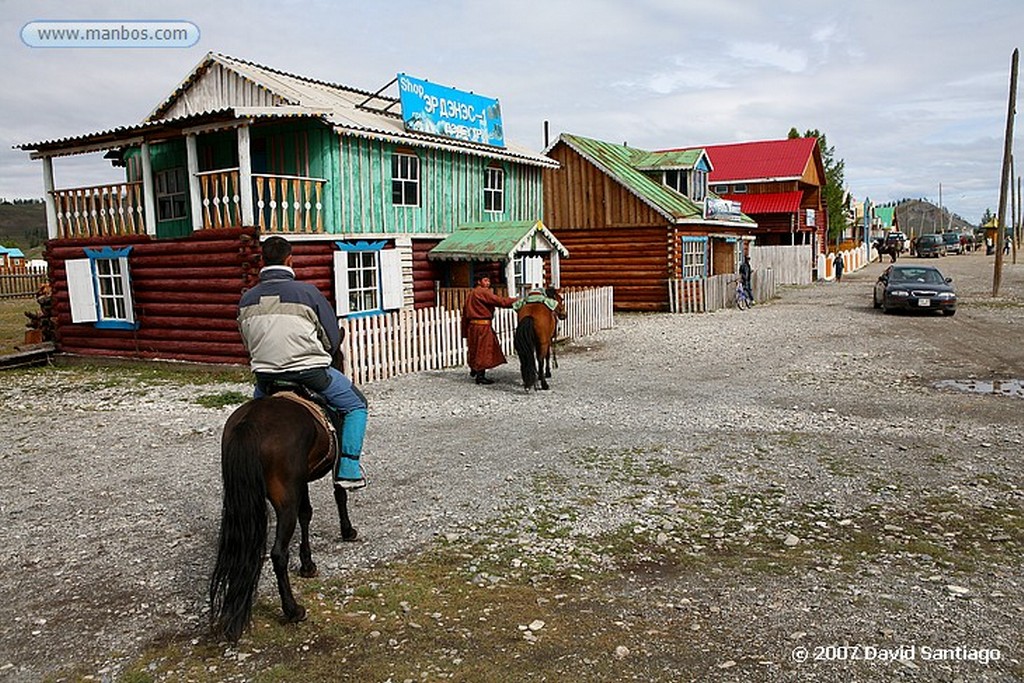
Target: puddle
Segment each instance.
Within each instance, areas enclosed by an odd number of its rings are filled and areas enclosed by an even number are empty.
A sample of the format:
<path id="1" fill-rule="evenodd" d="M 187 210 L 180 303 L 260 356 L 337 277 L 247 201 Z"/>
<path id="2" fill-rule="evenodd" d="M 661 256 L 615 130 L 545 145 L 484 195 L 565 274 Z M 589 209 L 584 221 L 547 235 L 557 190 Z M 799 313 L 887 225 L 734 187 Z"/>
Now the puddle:
<path id="1" fill-rule="evenodd" d="M 1020 398 L 1024 398 L 1024 380 L 1019 379 L 993 380 L 989 381 L 968 379 L 969 380 L 945 380 L 937 382 L 933 386 L 942 389 L 950 389 L 972 393 L 999 395 Z"/>

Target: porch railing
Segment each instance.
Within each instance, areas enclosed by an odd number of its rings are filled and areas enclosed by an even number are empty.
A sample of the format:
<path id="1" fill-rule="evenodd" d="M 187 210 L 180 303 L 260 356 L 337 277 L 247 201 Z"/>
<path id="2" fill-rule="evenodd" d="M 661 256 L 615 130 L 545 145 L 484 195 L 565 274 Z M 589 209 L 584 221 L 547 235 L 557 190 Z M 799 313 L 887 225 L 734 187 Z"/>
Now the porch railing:
<path id="1" fill-rule="evenodd" d="M 317 178 L 264 174 L 253 174 L 254 221 L 262 233 L 308 234 L 323 233 L 323 191 L 327 181 Z M 238 168 L 232 168 L 198 173 L 204 229 L 242 225 Z"/>
<path id="2" fill-rule="evenodd" d="M 240 226 L 241 222 L 239 180 L 239 170 L 235 169 L 223 169 L 197 173 L 199 183 L 202 215 L 202 224 L 204 229 Z"/>
<path id="3" fill-rule="evenodd" d="M 64 239 L 139 234 L 146 234 L 143 182 L 126 182 L 112 184 L 60 189 L 52 192 L 55 208 L 58 238 Z M 253 174 L 254 222 L 262 233 L 311 234 L 324 232 L 323 209 L 325 179 L 263 174 Z M 238 168 L 197 173 L 201 205 L 192 209 L 200 213 L 202 229 L 242 226 L 241 198 Z"/>
<path id="4" fill-rule="evenodd" d="M 64 239 L 110 235 L 145 234 L 142 182 L 121 183 L 54 190 L 52 194 L 56 212 L 57 236 Z"/>
<path id="5" fill-rule="evenodd" d="M 301 234 L 324 233 L 322 208 L 323 190 L 327 180 L 307 177 L 258 174 L 253 174 L 255 210 L 256 222 L 262 233 L 296 233 Z"/>

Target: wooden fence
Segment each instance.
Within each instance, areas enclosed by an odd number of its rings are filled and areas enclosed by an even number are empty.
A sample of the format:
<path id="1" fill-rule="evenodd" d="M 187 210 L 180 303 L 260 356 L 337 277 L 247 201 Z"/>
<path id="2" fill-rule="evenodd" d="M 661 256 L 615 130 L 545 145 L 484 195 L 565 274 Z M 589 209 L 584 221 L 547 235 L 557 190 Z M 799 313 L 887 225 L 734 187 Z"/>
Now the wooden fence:
<path id="1" fill-rule="evenodd" d="M 786 245 L 782 246 L 755 246 L 750 249 L 751 266 L 756 270 L 764 270 L 769 268 L 773 271 L 776 282 L 781 285 L 808 285 L 813 281 L 813 272 L 816 265 L 816 256 L 811 245 Z"/>
<path id="2" fill-rule="evenodd" d="M 669 280 L 669 297 L 670 311 L 676 313 L 701 313 L 735 307 L 736 282 L 739 278 L 738 274 L 728 273 L 695 280 Z M 777 296 L 778 285 L 774 269 L 753 269 L 751 276 L 751 285 L 755 302 L 764 302 Z"/>
<path id="3" fill-rule="evenodd" d="M 345 333 L 344 350 L 346 361 L 346 373 L 358 384 L 365 384 L 404 374 L 455 367 L 466 364 L 466 343 L 461 334 L 461 311 L 433 307 L 424 309 L 407 309 L 376 316 L 341 320 Z M 572 290 L 565 293 L 568 318 L 559 325 L 559 338 L 576 339 L 613 326 L 613 292 L 611 286 L 601 288 Z M 495 313 L 493 328 L 506 355 L 512 355 L 516 315 L 511 309 L 498 309 Z"/>
<path id="4" fill-rule="evenodd" d="M 43 269 L 0 269 L 0 299 L 26 298 L 34 297 L 41 286 L 48 281 L 47 271 Z"/>

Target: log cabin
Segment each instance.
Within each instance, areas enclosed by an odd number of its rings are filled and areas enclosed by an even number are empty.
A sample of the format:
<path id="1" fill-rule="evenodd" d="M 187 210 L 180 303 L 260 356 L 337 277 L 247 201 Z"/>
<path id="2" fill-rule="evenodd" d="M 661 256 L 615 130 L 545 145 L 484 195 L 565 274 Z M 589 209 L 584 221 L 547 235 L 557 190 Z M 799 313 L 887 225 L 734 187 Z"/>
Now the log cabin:
<path id="1" fill-rule="evenodd" d="M 671 281 L 695 280 L 714 275 L 737 272 L 747 245 L 754 239 L 758 225 L 735 205 L 712 194 L 708 188 L 708 177 L 714 168 L 707 154 L 701 149 L 663 152 L 652 152 L 614 143 L 564 133 L 545 151 L 559 166 L 544 169 L 544 223 L 573 256 L 561 267 L 562 286 L 614 286 L 616 310 L 669 311 Z"/>
<path id="2" fill-rule="evenodd" d="M 235 322 L 238 298 L 259 277 L 261 236 L 282 235 L 292 241 L 296 276 L 317 285 L 335 306 L 339 319 L 434 305 L 438 286 L 469 286 L 476 268 L 490 269 L 510 288 L 525 286 L 516 275 L 537 270 L 523 265 L 568 254 L 550 239 L 540 251 L 527 245 L 543 214 L 542 169 L 556 167 L 552 159 L 505 141 L 498 101 L 399 74 L 381 89 L 365 90 L 298 75 L 221 54 L 208 53 L 142 122 L 78 136 L 18 145 L 42 164 L 48 231 L 45 253 L 53 289 L 57 351 L 71 354 L 243 364 L 247 359 Z M 513 249 L 496 262 L 484 256 L 430 258 L 430 252 L 462 225 L 501 224 L 522 232 L 524 253 Z M 124 172 L 122 182 L 84 187 L 55 187 L 54 164 L 63 157 L 99 153 Z M 557 273 L 557 266 L 547 261 L 541 273 Z M 436 101 L 453 104 L 439 115 Z"/>

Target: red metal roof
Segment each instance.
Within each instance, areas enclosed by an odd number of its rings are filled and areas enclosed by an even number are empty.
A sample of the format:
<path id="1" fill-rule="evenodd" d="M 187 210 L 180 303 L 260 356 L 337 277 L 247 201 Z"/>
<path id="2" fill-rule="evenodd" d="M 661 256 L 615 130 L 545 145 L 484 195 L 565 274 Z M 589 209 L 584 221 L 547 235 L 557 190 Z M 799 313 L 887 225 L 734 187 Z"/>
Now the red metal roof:
<path id="1" fill-rule="evenodd" d="M 743 213 L 748 215 L 772 213 L 795 213 L 799 210 L 803 194 L 800 190 L 791 192 L 752 194 L 738 194 L 722 195 L 723 199 L 739 202 Z"/>
<path id="2" fill-rule="evenodd" d="M 794 138 L 786 139 L 703 146 L 709 157 L 714 169 L 709 176 L 709 183 L 721 183 L 769 179 L 800 178 L 813 157 L 813 150 L 817 142 L 817 138 Z"/>

